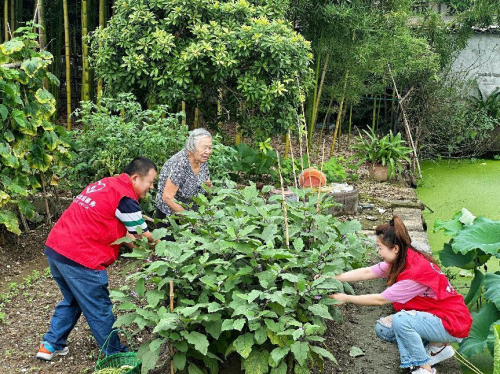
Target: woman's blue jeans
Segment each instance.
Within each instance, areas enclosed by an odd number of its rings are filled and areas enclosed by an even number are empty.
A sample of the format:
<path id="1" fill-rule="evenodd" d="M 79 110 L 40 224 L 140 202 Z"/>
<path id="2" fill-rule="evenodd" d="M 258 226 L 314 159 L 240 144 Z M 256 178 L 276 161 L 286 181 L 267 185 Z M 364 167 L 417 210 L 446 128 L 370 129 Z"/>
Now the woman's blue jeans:
<path id="1" fill-rule="evenodd" d="M 400 367 L 404 368 L 420 366 L 426 364 L 429 360 L 425 347 L 429 342 L 446 343 L 460 342 L 462 339 L 451 336 L 444 327 L 440 318 L 430 313 L 411 310 L 409 311 L 404 310 L 392 315 L 392 322 L 386 322 L 384 318 L 378 320 L 375 327 L 376 334 L 383 340 L 397 344 L 399 350 L 401 363 Z"/>
<path id="2" fill-rule="evenodd" d="M 112 305 L 109 295 L 107 270 L 97 270 L 65 264 L 47 256 L 51 272 L 63 295 L 63 299 L 56 307 L 52 317 L 49 331 L 44 335 L 43 340 L 48 342 L 57 350 L 63 349 L 66 345 L 68 336 L 83 312 L 92 333 L 101 348 L 111 332 L 115 318 L 112 312 Z M 128 350 L 120 342 L 118 335 L 115 332 L 103 349 L 104 354 L 109 355 Z"/>

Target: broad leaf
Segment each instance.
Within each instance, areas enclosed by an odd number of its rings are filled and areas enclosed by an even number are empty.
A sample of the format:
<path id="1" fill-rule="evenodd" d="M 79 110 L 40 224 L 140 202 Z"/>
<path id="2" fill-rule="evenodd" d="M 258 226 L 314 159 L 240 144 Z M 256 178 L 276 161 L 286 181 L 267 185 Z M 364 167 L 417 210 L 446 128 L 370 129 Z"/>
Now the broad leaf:
<path id="1" fill-rule="evenodd" d="M 202 334 L 195 331 L 189 332 L 189 333 L 186 331 L 182 331 L 181 334 L 187 341 L 187 342 L 193 346 L 193 348 L 197 350 L 204 355 L 206 355 L 208 350 L 209 343 L 205 335 Z"/>
<path id="2" fill-rule="evenodd" d="M 270 355 L 268 351 L 264 350 L 262 351 L 258 351 L 254 350 L 247 358 L 242 361 L 242 369 L 244 369 L 246 374 L 263 374 L 268 373 L 269 369 L 269 363 L 268 365 Z"/>
<path id="3" fill-rule="evenodd" d="M 186 362 L 186 354 L 181 352 L 176 352 L 174 355 L 173 360 L 175 368 L 179 370 L 183 370 L 185 368 Z"/>
<path id="4" fill-rule="evenodd" d="M 327 319 L 332 319 L 332 317 L 329 312 L 327 306 L 322 304 L 316 304 L 308 307 L 308 310 L 312 312 L 314 315 Z"/>
<path id="5" fill-rule="evenodd" d="M 272 351 L 271 352 L 271 356 L 274 361 L 276 364 L 280 362 L 280 360 L 288 354 L 289 351 L 290 353 L 290 347 L 288 346 L 284 347 L 280 347 L 276 348 Z"/>
<path id="6" fill-rule="evenodd" d="M 244 334 L 239 336 L 235 341 L 234 339 L 233 345 L 237 353 L 238 352 L 243 358 L 247 358 L 250 355 L 254 341 L 253 334 L 249 333 Z"/>
<path id="7" fill-rule="evenodd" d="M 493 303 L 488 303 L 483 305 L 483 306 L 479 312 L 473 314 L 473 322 L 469 337 L 460 344 L 459 352 L 467 357 L 472 357 L 473 355 L 483 353 L 488 346 L 488 338 L 492 324 L 496 322 L 500 319 L 500 312 Z"/>
<path id="8" fill-rule="evenodd" d="M 471 283 L 471 285 L 469 291 L 464 299 L 465 303 L 470 307 L 471 305 L 475 303 L 481 294 L 483 283 L 484 278 L 484 274 L 478 269 L 474 269 L 474 277 Z"/>
<path id="9" fill-rule="evenodd" d="M 465 254 L 459 253 L 454 252 L 450 243 L 446 243 L 443 247 L 439 254 L 439 258 L 444 266 L 449 267 L 453 266 L 462 268 L 469 269 L 474 267 L 474 263 L 473 261 L 475 256 L 475 252 L 471 251 Z"/>
<path id="10" fill-rule="evenodd" d="M 300 365 L 304 365 L 307 359 L 309 351 L 309 344 L 305 342 L 296 342 L 291 345 L 291 350 L 294 355 L 295 359 L 297 360 Z"/>
<path id="11" fill-rule="evenodd" d="M 493 221 L 484 217 L 477 217 L 472 225 L 465 226 L 454 239 L 452 246 L 454 251 L 464 254 L 475 249 L 480 249 L 487 254 L 495 255 L 500 249 L 500 237 L 498 234 L 500 231 L 500 221 Z"/>
<path id="12" fill-rule="evenodd" d="M 486 290 L 484 295 L 486 299 L 494 303 L 500 311 L 500 275 L 493 273 L 487 273 L 484 279 L 485 290 Z"/>

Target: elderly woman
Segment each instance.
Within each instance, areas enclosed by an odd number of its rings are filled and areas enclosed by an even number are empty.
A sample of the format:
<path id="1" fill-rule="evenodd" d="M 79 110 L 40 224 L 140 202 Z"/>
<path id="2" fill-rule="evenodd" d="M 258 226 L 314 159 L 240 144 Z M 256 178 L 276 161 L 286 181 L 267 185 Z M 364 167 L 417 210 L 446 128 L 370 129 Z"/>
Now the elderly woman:
<path id="1" fill-rule="evenodd" d="M 204 182 L 207 186 L 211 187 L 210 177 L 207 162 L 212 152 L 212 135 L 206 130 L 202 128 L 191 131 L 185 145 L 185 148 L 174 155 L 164 164 L 159 175 L 158 188 L 158 193 L 156 199 L 156 207 L 155 218 L 163 219 L 177 212 L 183 211 L 184 207 L 179 202 L 187 206 L 191 203 L 191 199 L 198 194 L 204 192 L 202 185 Z M 159 223 L 156 228 L 168 227 L 168 224 L 163 223 Z M 167 240 L 172 240 L 172 237 L 166 237 Z"/>

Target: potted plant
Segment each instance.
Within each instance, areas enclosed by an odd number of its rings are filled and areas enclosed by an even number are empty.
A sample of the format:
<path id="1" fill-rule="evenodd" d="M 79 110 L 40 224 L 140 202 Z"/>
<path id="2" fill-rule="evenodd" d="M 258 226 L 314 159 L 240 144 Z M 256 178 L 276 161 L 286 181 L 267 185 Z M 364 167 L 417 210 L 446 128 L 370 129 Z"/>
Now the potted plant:
<path id="1" fill-rule="evenodd" d="M 397 173 L 399 174 L 403 169 L 401 162 L 404 160 L 410 162 L 409 155 L 412 151 L 411 148 L 407 147 L 399 132 L 395 137 L 391 132 L 384 136 L 379 138 L 372 130 L 370 132 L 363 130 L 366 136 L 364 137 L 361 135 L 357 138 L 358 142 L 350 147 L 358 151 L 356 154 L 360 159 L 369 163 L 369 169 L 370 177 L 382 182 L 387 180 Z"/>

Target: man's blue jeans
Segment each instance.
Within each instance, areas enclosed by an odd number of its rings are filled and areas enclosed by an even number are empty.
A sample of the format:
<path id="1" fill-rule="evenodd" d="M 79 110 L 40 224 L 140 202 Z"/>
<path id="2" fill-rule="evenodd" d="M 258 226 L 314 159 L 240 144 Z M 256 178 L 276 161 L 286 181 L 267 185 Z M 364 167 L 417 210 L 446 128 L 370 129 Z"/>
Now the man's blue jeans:
<path id="1" fill-rule="evenodd" d="M 105 341 L 111 332 L 115 318 L 112 312 L 112 305 L 109 295 L 107 270 L 97 270 L 65 264 L 47 256 L 52 275 L 63 295 L 63 299 L 56 307 L 51 322 L 49 331 L 44 335 L 43 340 L 51 344 L 54 348 L 59 350 L 64 348 L 69 334 L 83 312 L 89 326 L 98 344 L 102 348 Z M 104 354 L 109 355 L 128 350 L 120 342 L 118 335 L 115 332 L 103 349 Z"/>
<path id="2" fill-rule="evenodd" d="M 444 327 L 440 318 L 429 313 L 416 311 L 407 311 L 404 310 L 392 315 L 390 319 L 382 318 L 377 321 L 375 328 L 376 334 L 383 340 L 397 344 L 399 350 L 401 362 L 400 367 L 404 368 L 420 366 L 426 364 L 429 360 L 425 347 L 429 342 L 446 343 L 460 342 L 462 339 L 451 336 Z"/>

